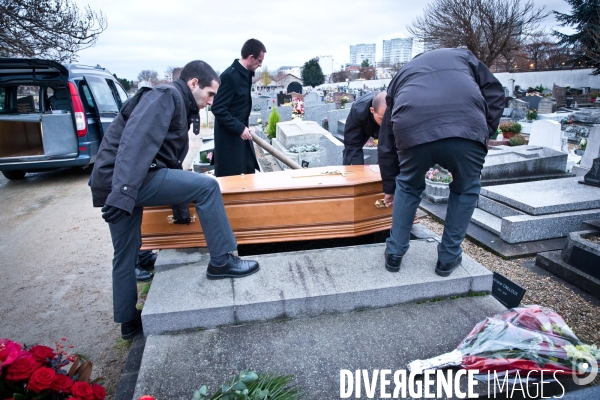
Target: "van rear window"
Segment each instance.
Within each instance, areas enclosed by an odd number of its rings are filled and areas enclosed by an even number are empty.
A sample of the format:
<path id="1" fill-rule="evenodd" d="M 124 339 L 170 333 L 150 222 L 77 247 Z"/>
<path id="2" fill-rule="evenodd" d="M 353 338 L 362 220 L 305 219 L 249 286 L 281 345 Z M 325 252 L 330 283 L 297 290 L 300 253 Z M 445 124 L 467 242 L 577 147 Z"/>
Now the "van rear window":
<path id="1" fill-rule="evenodd" d="M 106 80 L 101 78 L 86 75 L 85 78 L 91 92 L 91 94 L 100 112 L 118 112 L 119 108 L 116 102 L 112 92 Z"/>
<path id="2" fill-rule="evenodd" d="M 4 88 L 0 88 L 0 112 L 2 112 L 6 110 L 6 103 L 7 105 L 6 98 L 6 89 Z"/>

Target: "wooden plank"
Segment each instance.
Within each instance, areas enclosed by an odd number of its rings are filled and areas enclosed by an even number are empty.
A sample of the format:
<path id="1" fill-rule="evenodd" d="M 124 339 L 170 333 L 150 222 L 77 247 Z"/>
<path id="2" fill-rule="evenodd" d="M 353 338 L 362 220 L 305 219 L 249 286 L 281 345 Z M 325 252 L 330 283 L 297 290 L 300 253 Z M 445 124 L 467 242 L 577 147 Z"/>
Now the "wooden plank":
<path id="1" fill-rule="evenodd" d="M 383 198 L 381 179 L 377 166 L 337 166 L 288 171 L 217 178 L 221 189 L 227 214 L 237 241 L 241 244 L 352 237 L 390 229 L 392 208 L 376 208 L 375 202 Z M 172 214 L 170 207 L 149 207 L 144 210 L 142 226 L 143 249 L 200 247 L 207 246 L 200 224 L 180 225 L 167 224 L 167 217 Z M 196 215 L 195 208 L 190 204 L 190 215 Z"/>

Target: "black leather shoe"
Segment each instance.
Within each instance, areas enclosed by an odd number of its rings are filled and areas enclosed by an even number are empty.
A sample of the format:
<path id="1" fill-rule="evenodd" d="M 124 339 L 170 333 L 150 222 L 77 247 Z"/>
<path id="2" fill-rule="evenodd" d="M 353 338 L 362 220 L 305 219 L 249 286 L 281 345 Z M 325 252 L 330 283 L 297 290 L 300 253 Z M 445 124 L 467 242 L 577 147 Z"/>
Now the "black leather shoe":
<path id="1" fill-rule="evenodd" d="M 154 275 L 153 273 L 145 270 L 137 266 L 135 268 L 136 280 L 139 282 L 144 282 L 152 280 Z"/>
<path id="2" fill-rule="evenodd" d="M 133 320 L 126 323 L 121 323 L 121 331 L 122 339 L 127 340 L 131 339 L 137 335 L 143 332 L 142 322 L 141 317 L 141 310 L 137 310 L 138 312 L 137 317 Z"/>
<path id="3" fill-rule="evenodd" d="M 217 267 L 212 265 L 209 263 L 207 270 L 207 279 L 212 280 L 227 278 L 238 278 L 248 276 L 258 271 L 260 267 L 256 261 L 250 260 L 243 260 L 236 256 L 230 255 L 227 263 L 222 266 Z"/>
<path id="4" fill-rule="evenodd" d="M 390 272 L 399 272 L 402 260 L 402 256 L 391 254 L 388 253 L 387 248 L 384 253 L 385 255 L 385 261 L 386 259 L 385 265 L 386 269 Z"/>
<path id="5" fill-rule="evenodd" d="M 461 264 L 462 260 L 462 255 L 460 255 L 456 260 L 450 263 L 443 263 L 438 260 L 437 262 L 435 271 L 437 275 L 444 277 L 448 276 Z"/>
<path id="6" fill-rule="evenodd" d="M 154 268 L 155 263 L 157 259 L 157 254 L 149 250 L 147 251 L 142 251 L 140 250 L 138 254 L 138 266 L 143 269 L 147 271 L 152 271 Z"/>

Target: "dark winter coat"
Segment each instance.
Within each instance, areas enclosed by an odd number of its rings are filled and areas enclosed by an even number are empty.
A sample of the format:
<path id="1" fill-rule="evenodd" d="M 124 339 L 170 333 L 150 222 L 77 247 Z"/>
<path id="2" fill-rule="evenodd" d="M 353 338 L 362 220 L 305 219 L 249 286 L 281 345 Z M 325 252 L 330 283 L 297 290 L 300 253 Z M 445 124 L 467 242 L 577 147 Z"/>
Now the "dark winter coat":
<path id="1" fill-rule="evenodd" d="M 253 173 L 259 168 L 254 151 L 253 140 L 244 140 L 240 137 L 244 130 L 248 126 L 252 103 L 251 96 L 251 86 L 254 73 L 248 70 L 237 59 L 220 76 L 221 84 L 210 109 L 215 117 L 214 135 L 215 139 L 214 161 L 216 177 Z"/>
<path id="2" fill-rule="evenodd" d="M 114 120 L 105 134 L 99 149 L 90 180 L 94 206 L 99 207 L 105 204 L 120 208 L 130 213 L 134 208 L 138 191 L 143 185 L 151 180 L 157 170 L 163 168 L 182 169 L 182 163 L 189 149 L 188 130 L 192 122 L 194 126 L 194 133 L 198 133 L 199 125 L 199 109 L 187 84 L 182 80 L 178 80 L 171 85 L 159 85 L 151 89 L 142 89 L 134 97 L 124 104 L 120 114 Z"/>
<path id="3" fill-rule="evenodd" d="M 346 121 L 344 133 L 344 154 L 343 165 L 364 165 L 364 160 L 363 147 L 370 138 L 377 139 L 380 127 L 376 122 L 370 110 L 374 98 L 379 92 L 374 92 L 363 96 L 353 103 L 351 110 Z"/>
<path id="4" fill-rule="evenodd" d="M 378 150 L 378 156 L 385 194 L 393 194 L 395 186 L 394 179 L 398 174 L 398 159 L 401 155 L 402 150 L 422 144 L 453 137 L 464 138 L 480 142 L 486 149 L 489 138 L 497 129 L 504 108 L 504 91 L 501 84 L 484 64 L 477 59 L 470 51 L 459 49 L 438 49 L 421 54 L 410 61 L 396 74 L 390 83 L 386 100 L 388 106 L 381 126 Z"/>

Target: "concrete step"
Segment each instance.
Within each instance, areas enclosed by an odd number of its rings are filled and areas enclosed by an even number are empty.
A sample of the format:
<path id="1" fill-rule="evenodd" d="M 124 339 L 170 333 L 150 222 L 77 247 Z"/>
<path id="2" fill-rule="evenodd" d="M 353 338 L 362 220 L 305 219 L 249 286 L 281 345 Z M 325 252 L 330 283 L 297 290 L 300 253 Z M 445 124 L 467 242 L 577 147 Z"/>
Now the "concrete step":
<path id="1" fill-rule="evenodd" d="M 208 328 L 258 321 L 266 321 L 285 318 L 298 318 L 363 309 L 378 308 L 404 303 L 464 295 L 474 292 L 491 292 L 493 274 L 468 256 L 463 254 L 463 264 L 446 279 L 434 274 L 437 257 L 437 240 L 411 240 L 411 247 L 403 259 L 400 273 L 390 273 L 384 267 L 385 244 L 379 244 L 253 256 L 261 264 L 261 271 L 247 278 L 208 281 L 205 275 L 209 256 L 190 254 L 192 262 L 187 264 L 162 265 L 155 277 L 143 309 L 142 317 L 145 335 L 152 335 L 189 329 Z M 180 251 L 174 258 L 183 259 Z M 164 256 L 162 250 L 159 259 Z"/>
<path id="2" fill-rule="evenodd" d="M 509 216 L 524 215 L 524 213 L 504 204 L 491 199 L 484 196 L 480 196 L 478 201 L 477 208 L 478 208 L 497 217 L 501 218 Z"/>
<path id="3" fill-rule="evenodd" d="M 471 221 L 471 222 L 499 236 L 501 232 L 502 219 L 490 213 L 479 208 L 475 208 Z"/>

